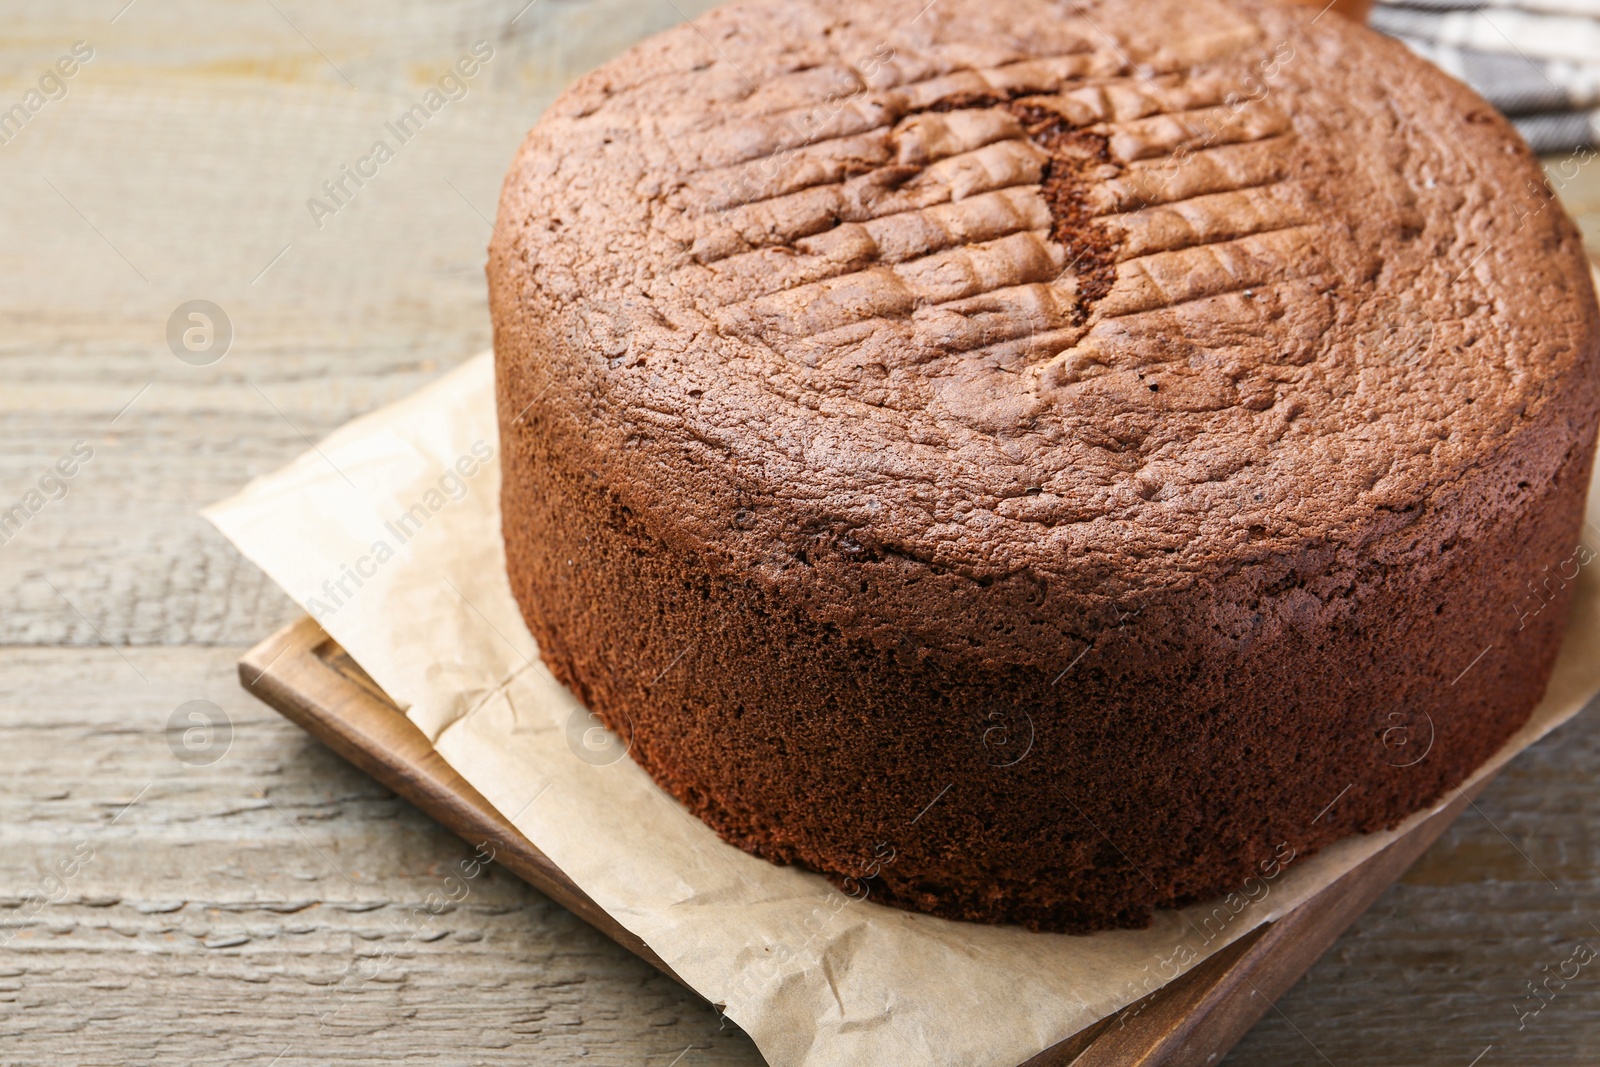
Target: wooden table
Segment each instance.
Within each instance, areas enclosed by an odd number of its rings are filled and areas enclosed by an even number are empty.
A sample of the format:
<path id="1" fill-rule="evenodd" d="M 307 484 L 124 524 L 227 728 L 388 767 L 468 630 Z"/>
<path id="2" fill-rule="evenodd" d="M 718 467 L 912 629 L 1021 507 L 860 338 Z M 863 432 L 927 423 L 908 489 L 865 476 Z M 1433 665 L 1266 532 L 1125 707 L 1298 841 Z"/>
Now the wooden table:
<path id="1" fill-rule="evenodd" d="M 427 898 L 469 849 L 241 691 L 233 667 L 242 650 L 296 614 L 296 608 L 195 515 L 196 509 L 284 462 L 348 418 L 404 395 L 489 342 L 481 268 L 501 173 L 523 133 L 564 82 L 633 41 L 705 6 L 688 0 L 538 0 L 483 0 L 338 7 L 298 0 L 97 0 L 58 5 L 0 3 L 0 107 L 10 107 L 79 39 L 95 53 L 0 153 L 0 511 L 81 441 L 94 454 L 0 551 L 0 1063 L 456 1064 L 759 1064 L 753 1045 L 676 986 L 515 879 L 493 871 L 416 942 L 396 936 L 396 919 Z M 1227 1064 L 1472 1065 L 1592 1064 L 1600 1031 L 1600 963 L 1592 964 L 1518 1030 L 1529 982 L 1560 966 L 1579 939 L 1600 947 L 1600 716 L 1588 715 L 1525 755 L 1252 1033 Z M 479 76 L 319 229 L 306 204 L 477 40 L 495 49 Z M 178 361 L 165 339 L 174 308 L 197 298 L 222 306 L 236 334 L 225 359 L 204 366 Z M 166 725 L 190 700 L 213 701 L 231 721 L 231 743 L 194 758 Z M 1600 166 L 1587 165 L 1561 191 L 1600 253 Z"/>

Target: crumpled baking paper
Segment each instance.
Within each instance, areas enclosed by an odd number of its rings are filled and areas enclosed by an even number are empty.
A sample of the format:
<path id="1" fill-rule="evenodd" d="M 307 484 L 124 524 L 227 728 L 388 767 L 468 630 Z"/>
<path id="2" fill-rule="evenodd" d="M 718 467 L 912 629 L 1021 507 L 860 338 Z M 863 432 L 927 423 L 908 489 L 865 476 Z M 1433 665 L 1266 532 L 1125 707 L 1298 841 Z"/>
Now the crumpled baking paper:
<path id="1" fill-rule="evenodd" d="M 440 754 L 603 908 L 640 937 L 684 980 L 749 1033 L 773 1067 L 908 1063 L 1011 1067 L 1140 998 L 1255 927 L 1288 911 L 1372 855 L 1427 815 L 1419 812 L 1395 831 L 1347 839 L 1313 857 L 1263 857 L 1260 879 L 1223 901 L 1158 914 L 1149 929 L 1071 936 L 954 922 L 895 910 L 842 894 L 816 874 L 770 865 L 726 844 L 654 784 L 542 666 L 506 581 L 499 523 L 499 462 L 491 356 L 485 352 L 410 398 L 351 422 L 284 469 L 256 480 L 204 513 L 240 550 L 311 613 L 433 741 Z M 1481 779 L 1583 707 L 1600 687 L 1600 585 L 1582 547 L 1571 562 L 1579 587 L 1569 634 L 1546 698 L 1529 722 L 1473 780 Z M 1586 544 L 1600 550 L 1600 518 L 1591 499 Z"/>

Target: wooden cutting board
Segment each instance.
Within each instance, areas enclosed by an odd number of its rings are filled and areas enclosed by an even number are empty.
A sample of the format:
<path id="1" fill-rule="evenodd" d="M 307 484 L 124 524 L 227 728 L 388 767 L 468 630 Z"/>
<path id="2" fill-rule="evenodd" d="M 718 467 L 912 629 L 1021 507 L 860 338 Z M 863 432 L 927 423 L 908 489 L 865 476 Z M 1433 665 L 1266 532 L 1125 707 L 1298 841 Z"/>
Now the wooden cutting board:
<path id="1" fill-rule="evenodd" d="M 271 635 L 241 658 L 238 672 L 245 688 L 474 846 L 487 841 L 494 850 L 494 860 L 672 978 L 682 981 L 649 947 L 599 907 L 435 752 L 430 743 L 341 647 L 308 617 Z M 1460 794 L 1455 801 L 1284 918 L 1258 928 L 1144 1000 L 1029 1059 L 1024 1067 L 1129 1067 L 1203 1067 L 1215 1064 L 1363 911 L 1426 850 L 1468 803 Z"/>

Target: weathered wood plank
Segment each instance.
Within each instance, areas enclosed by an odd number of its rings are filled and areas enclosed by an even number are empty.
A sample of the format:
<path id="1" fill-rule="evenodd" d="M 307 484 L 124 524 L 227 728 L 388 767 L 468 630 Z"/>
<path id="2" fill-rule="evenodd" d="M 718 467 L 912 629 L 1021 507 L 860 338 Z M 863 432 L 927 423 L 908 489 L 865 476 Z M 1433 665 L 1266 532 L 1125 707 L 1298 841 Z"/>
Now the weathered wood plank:
<path id="1" fill-rule="evenodd" d="M 0 1041 L 5 1063 L 236 1062 L 293 1064 L 425 1062 L 516 1063 L 666 1063 L 693 1047 L 691 1063 L 759 1064 L 752 1046 L 688 993 L 516 879 L 492 867 L 464 878 L 473 851 L 239 689 L 234 669 L 241 649 L 126 650 L 131 666 L 111 650 L 0 650 L 0 740 L 10 765 L 28 772 L 0 777 L 0 943 Z M 173 756 L 163 731 L 172 708 L 188 699 L 214 700 L 233 722 L 233 745 L 216 764 L 190 767 Z M 58 861 L 88 857 L 58 890 L 48 877 Z M 59 898 L 41 909 L 28 902 L 34 892 Z M 430 897 L 460 899 L 429 915 Z"/>
<path id="2" fill-rule="evenodd" d="M 48 506 L 0 556 L 0 643 L 65 644 L 126 643 L 251 643 L 294 615 L 290 603 L 193 516 L 193 510 L 287 460 L 349 418 L 403 396 L 444 368 L 488 345 L 482 266 L 502 173 L 527 129 L 566 81 L 641 38 L 711 5 L 701 0 L 514 0 L 328 8 L 298 0 L 136 4 L 111 23 L 124 0 L 55 7 L 0 3 L 0 101 L 17 100 L 76 39 L 90 42 L 96 54 L 0 153 L 0 508 L 11 504 L 77 439 L 97 450 L 65 501 Z M 320 230 L 305 205 L 478 40 L 495 49 L 462 98 L 451 102 Z M 211 299 L 230 315 L 237 339 L 222 362 L 201 368 L 179 362 L 165 345 L 166 321 L 180 302 Z"/>

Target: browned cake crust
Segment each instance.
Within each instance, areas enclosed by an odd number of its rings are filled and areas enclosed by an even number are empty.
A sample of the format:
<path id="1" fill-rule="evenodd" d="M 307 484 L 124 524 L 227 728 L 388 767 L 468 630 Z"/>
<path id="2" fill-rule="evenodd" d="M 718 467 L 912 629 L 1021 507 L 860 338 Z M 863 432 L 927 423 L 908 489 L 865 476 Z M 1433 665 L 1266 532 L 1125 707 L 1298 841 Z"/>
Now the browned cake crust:
<path id="1" fill-rule="evenodd" d="M 1543 186 L 1535 159 L 1483 101 L 1393 43 L 1335 17 L 1245 0 L 1049 3 L 1042 0 L 756 0 L 661 34 L 575 84 L 532 132 L 506 180 L 489 264 L 504 464 L 504 531 L 510 582 L 548 666 L 617 732 L 650 775 L 733 844 L 778 862 L 803 864 L 879 901 L 945 916 L 1069 931 L 1145 923 L 1153 909 L 1225 892 L 1278 859 L 1395 822 L 1459 783 L 1521 724 L 1541 695 L 1561 638 L 1600 401 L 1600 320 L 1577 234 Z"/>

